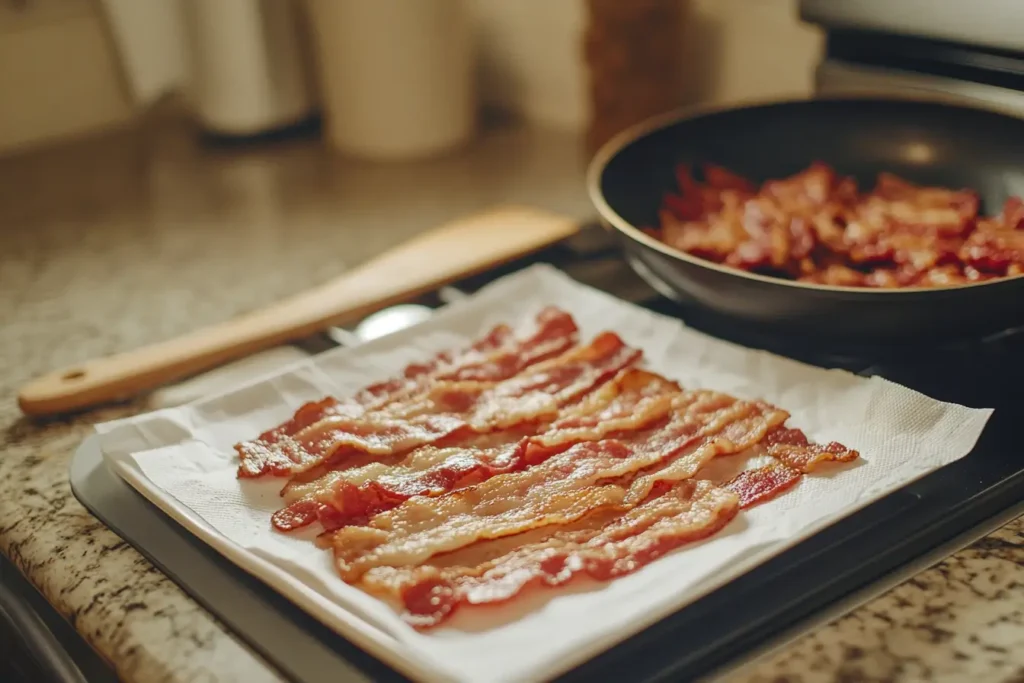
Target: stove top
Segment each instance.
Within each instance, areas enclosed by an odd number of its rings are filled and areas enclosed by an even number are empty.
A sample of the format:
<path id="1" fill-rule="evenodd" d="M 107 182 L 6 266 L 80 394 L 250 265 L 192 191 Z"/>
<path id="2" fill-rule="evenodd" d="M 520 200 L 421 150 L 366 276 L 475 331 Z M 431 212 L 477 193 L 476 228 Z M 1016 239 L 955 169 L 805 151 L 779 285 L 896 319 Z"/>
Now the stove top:
<path id="1" fill-rule="evenodd" d="M 767 339 L 736 330 L 736 326 L 660 297 L 627 267 L 601 228 L 587 228 L 578 236 L 543 252 L 456 284 L 457 289 L 468 294 L 504 274 L 536 262 L 548 262 L 580 281 L 659 312 L 679 317 L 692 327 L 716 336 L 818 365 L 883 376 L 938 398 L 997 409 L 975 449 L 967 456 L 858 511 L 558 679 L 562 682 L 600 680 L 694 680 L 725 669 L 761 650 L 838 615 L 1012 518 L 1024 500 L 1024 465 L 1016 435 L 1024 410 L 1019 388 L 1024 377 L 1024 334 L 1014 331 L 950 347 L 917 350 L 867 349 L 824 350 L 805 339 Z M 71 485 L 79 500 L 296 682 L 313 683 L 341 680 L 405 680 L 399 675 L 348 643 L 178 527 L 105 467 L 94 439 L 81 445 L 72 462 Z M 419 301 L 429 306 L 440 306 L 448 296 L 442 290 Z"/>
<path id="2" fill-rule="evenodd" d="M 952 0 L 799 0 L 800 17 L 805 21 L 831 29 L 852 29 L 948 41 L 990 48 L 1024 52 L 1024 36 L 1019 29 L 1021 15 L 1018 0 L 975 0 L 969 3 Z"/>

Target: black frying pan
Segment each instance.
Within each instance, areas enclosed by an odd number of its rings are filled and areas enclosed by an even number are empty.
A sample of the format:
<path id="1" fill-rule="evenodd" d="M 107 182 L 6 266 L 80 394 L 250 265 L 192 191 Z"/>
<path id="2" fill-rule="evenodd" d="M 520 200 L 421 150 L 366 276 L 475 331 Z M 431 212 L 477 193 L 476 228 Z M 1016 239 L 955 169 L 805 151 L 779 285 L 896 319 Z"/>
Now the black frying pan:
<path id="1" fill-rule="evenodd" d="M 878 171 L 889 171 L 914 182 L 978 190 L 986 213 L 998 212 L 1008 195 L 1024 195 L 1024 120 L 980 109 L 913 100 L 850 98 L 782 102 L 707 112 L 674 114 L 650 121 L 618 135 L 599 152 L 590 168 L 589 191 L 604 221 L 619 235 L 632 268 L 664 295 L 727 317 L 746 330 L 770 335 L 813 337 L 828 345 L 875 345 L 932 344 L 992 334 L 1024 324 L 1024 276 L 948 288 L 881 290 L 807 284 L 747 273 L 714 264 L 675 250 L 642 233 L 636 226 L 657 226 L 657 212 L 665 191 L 676 191 L 675 168 L 681 163 L 715 162 L 756 181 L 784 177 L 805 169 L 812 161 L 823 161 L 842 173 L 855 176 L 862 187 L 873 186 Z"/>

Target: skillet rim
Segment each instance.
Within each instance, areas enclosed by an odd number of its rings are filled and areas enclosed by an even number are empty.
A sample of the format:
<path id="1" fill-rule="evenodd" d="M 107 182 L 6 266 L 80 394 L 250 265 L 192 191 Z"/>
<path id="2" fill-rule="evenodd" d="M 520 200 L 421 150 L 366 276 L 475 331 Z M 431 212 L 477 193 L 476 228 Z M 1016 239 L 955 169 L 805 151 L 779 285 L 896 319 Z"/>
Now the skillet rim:
<path id="1" fill-rule="evenodd" d="M 869 92 L 816 95 L 809 97 L 758 98 L 728 103 L 687 105 L 649 118 L 625 129 L 611 138 L 598 149 L 588 166 L 586 182 L 588 196 L 602 219 L 628 239 L 671 259 L 726 275 L 764 284 L 806 291 L 871 297 L 886 295 L 939 295 L 984 287 L 1005 287 L 1024 282 L 1024 275 L 1006 276 L 986 281 L 935 287 L 872 288 L 809 283 L 753 273 L 715 263 L 676 249 L 644 233 L 616 212 L 607 201 L 601 188 L 601 180 L 608 165 L 617 155 L 636 141 L 670 127 L 695 119 L 735 111 L 814 103 L 819 101 L 842 102 L 872 102 L 886 105 L 896 103 L 913 103 L 992 114 L 1024 122 L 1024 116 L 1013 116 L 999 109 L 952 102 L 947 98 L 916 95 L 884 95 Z"/>

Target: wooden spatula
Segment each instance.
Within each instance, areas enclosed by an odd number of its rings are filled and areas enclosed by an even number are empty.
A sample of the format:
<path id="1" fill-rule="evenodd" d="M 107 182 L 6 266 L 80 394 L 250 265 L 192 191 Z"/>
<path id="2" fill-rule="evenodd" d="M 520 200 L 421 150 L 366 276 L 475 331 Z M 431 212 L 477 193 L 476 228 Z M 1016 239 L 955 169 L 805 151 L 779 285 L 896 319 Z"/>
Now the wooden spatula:
<path id="1" fill-rule="evenodd" d="M 310 335 L 326 327 L 352 321 L 370 313 L 535 251 L 574 234 L 580 226 L 573 219 L 530 207 L 506 206 L 467 217 L 423 234 L 322 285 L 268 307 L 183 336 L 127 352 L 82 363 L 36 379 L 21 389 L 18 403 L 25 414 L 35 416 L 51 415 L 79 410 L 130 397 L 261 350 Z"/>

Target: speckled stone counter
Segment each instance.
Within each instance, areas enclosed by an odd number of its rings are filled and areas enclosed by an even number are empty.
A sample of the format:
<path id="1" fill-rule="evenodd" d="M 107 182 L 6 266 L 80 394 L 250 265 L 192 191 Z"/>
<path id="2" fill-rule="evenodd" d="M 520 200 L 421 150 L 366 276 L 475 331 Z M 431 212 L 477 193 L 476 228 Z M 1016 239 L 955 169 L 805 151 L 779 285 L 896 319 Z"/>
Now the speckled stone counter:
<path id="1" fill-rule="evenodd" d="M 142 345 L 224 319 L 313 285 L 413 234 L 445 220 L 499 201 L 524 201 L 584 217 L 589 212 L 582 182 L 583 160 L 576 138 L 565 134 L 501 129 L 490 133 L 469 151 L 441 159 L 393 167 L 333 159 L 314 140 L 227 147 L 197 146 L 188 130 L 175 128 L 124 133 L 0 162 L 0 548 L 126 681 L 198 683 L 204 681 L 258 683 L 281 678 L 128 545 L 88 514 L 72 496 L 66 475 L 70 454 L 95 423 L 146 409 L 145 400 L 46 423 L 24 421 L 14 404 L 17 386 L 39 373 L 89 358 Z M 728 676 L 735 681 L 1024 681 L 1024 521 L 1018 520 L 837 621 Z"/>

